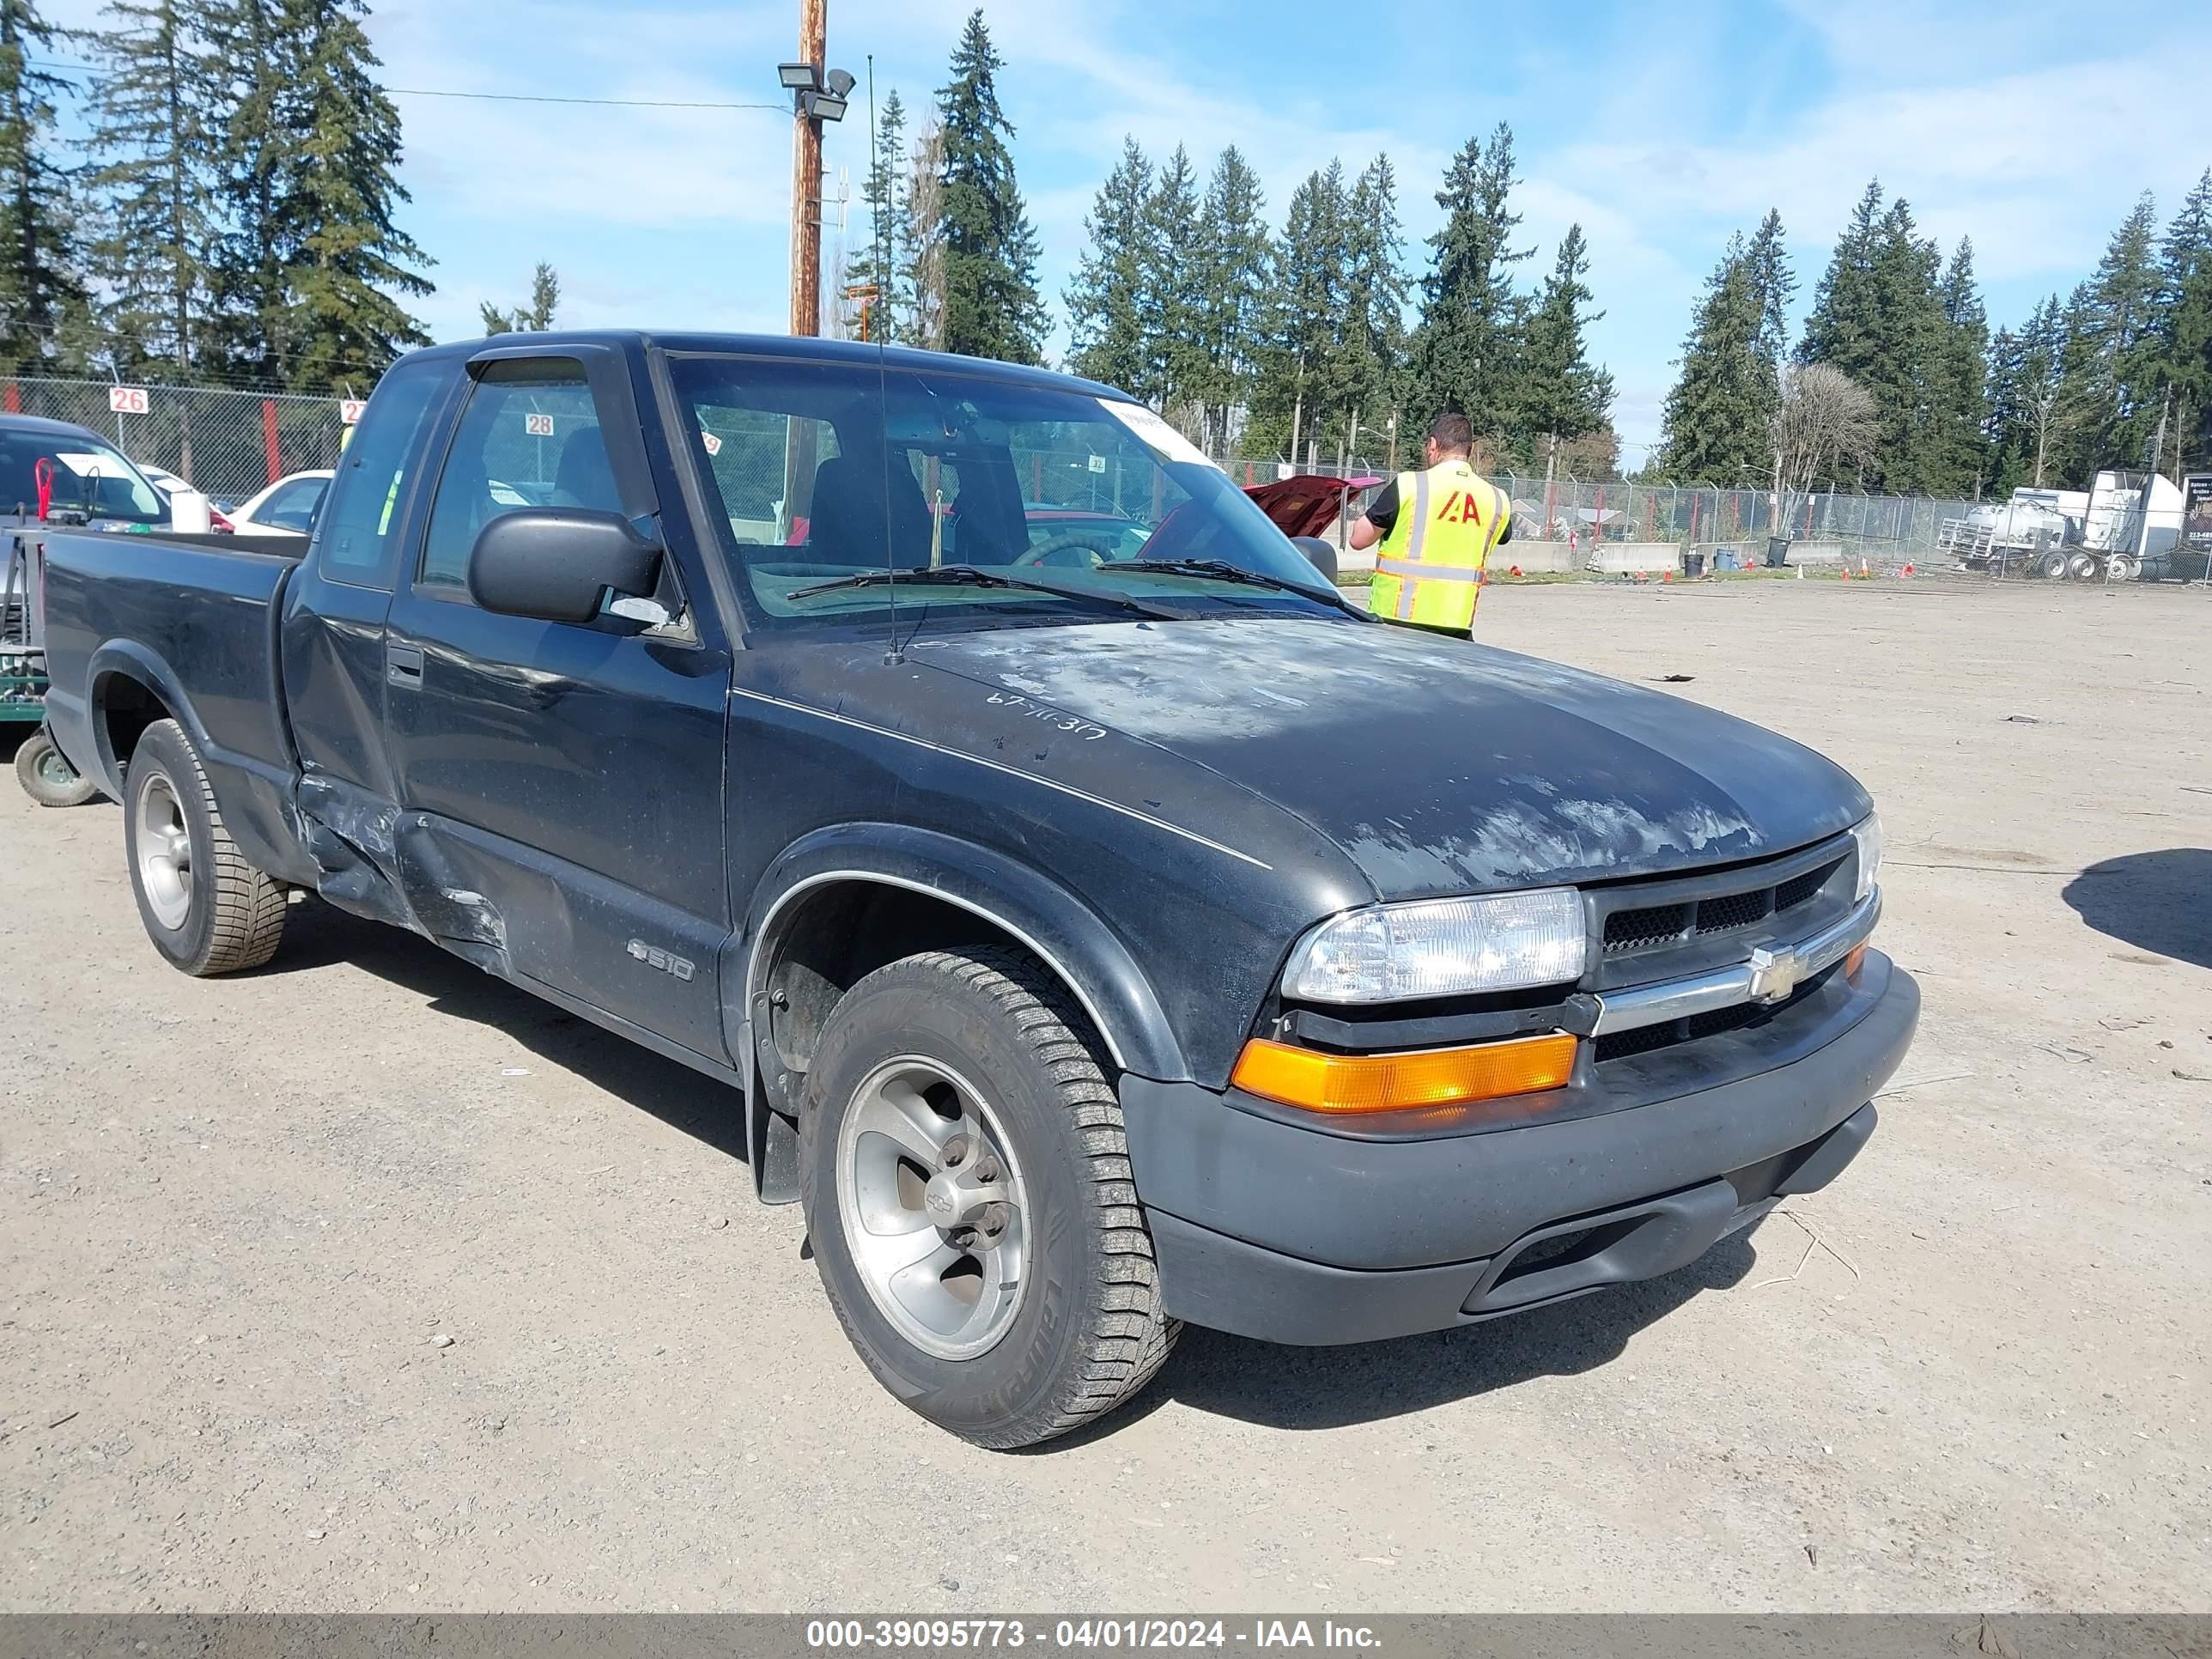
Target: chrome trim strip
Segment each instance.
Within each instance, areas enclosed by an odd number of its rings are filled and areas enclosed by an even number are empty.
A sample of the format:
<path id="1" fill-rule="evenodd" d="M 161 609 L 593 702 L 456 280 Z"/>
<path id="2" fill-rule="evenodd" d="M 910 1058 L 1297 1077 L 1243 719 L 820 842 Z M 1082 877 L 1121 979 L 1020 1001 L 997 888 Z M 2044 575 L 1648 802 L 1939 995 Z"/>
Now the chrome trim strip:
<path id="1" fill-rule="evenodd" d="M 1734 1006 L 1753 1000 L 1754 969 L 1748 963 L 1708 974 L 1598 996 L 1599 1011 L 1591 1030 L 1594 1036 L 1632 1030 Z M 1799 977 L 1809 977 L 1839 961 L 1870 936 L 1881 915 L 1881 895 L 1878 887 L 1838 922 L 1790 948 L 1799 962 Z"/>
<path id="2" fill-rule="evenodd" d="M 915 881 L 860 868 L 842 868 L 823 872 L 797 882 L 780 894 L 762 918 L 748 954 L 744 1009 L 745 1022 L 750 1026 L 754 1000 L 766 986 L 760 975 L 760 942 L 767 938 L 778 915 L 795 897 L 818 886 L 839 881 L 861 881 L 902 889 L 933 897 L 985 919 L 1020 942 L 1051 969 L 1080 1004 L 1105 1044 L 1117 1070 L 1128 1069 L 1115 1033 L 1095 1003 L 1059 958 L 1032 937 L 986 907 L 945 890 Z"/>
<path id="3" fill-rule="evenodd" d="M 1254 857 L 1197 833 L 1121 804 L 1041 775 L 890 729 L 813 707 L 734 686 L 730 695 L 815 716 L 855 729 L 902 742 L 1020 779 L 1128 817 L 1266 871 L 1272 871 L 1273 866 Z"/>

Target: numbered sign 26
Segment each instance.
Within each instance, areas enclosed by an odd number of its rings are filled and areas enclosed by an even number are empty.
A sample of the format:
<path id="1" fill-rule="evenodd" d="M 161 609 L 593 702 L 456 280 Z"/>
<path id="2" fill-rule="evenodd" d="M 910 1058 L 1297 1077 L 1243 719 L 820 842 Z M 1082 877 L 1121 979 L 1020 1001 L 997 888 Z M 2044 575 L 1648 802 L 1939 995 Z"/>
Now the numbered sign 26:
<path id="1" fill-rule="evenodd" d="M 149 398 L 148 389 L 142 386 L 112 386 L 110 389 L 110 408 L 112 412 L 121 414 L 147 414 L 149 410 Z"/>

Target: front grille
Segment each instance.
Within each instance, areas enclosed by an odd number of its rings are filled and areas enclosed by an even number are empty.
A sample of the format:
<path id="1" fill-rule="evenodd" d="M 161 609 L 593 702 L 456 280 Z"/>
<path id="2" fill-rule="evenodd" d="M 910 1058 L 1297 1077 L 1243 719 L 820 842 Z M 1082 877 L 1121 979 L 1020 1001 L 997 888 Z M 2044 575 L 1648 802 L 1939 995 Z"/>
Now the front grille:
<path id="1" fill-rule="evenodd" d="M 1764 888 L 1698 902 L 1696 929 L 1700 934 L 1729 931 L 1760 921 L 1767 916 L 1773 897 L 1773 890 Z"/>
<path id="2" fill-rule="evenodd" d="M 1701 1040 L 1765 1022 L 1791 1009 L 1796 1002 L 1817 990 L 1836 969 L 1833 966 L 1801 985 L 1790 999 L 1778 1004 L 1743 1003 L 1668 1022 L 1600 1036 L 1593 1040 L 1593 1062 L 1601 1064 Z"/>
<path id="3" fill-rule="evenodd" d="M 1745 872 L 1747 880 L 1755 884 L 1733 892 L 1688 902 L 1614 910 L 1605 918 L 1601 948 L 1608 957 L 1647 951 L 1660 945 L 1747 928 L 1784 915 L 1814 899 L 1843 862 L 1839 858 L 1777 884 L 1757 884 L 1757 871 Z"/>
<path id="4" fill-rule="evenodd" d="M 1606 919 L 1603 945 L 1609 953 L 1638 950 L 1680 939 L 1692 923 L 1692 905 L 1682 903 L 1614 912 Z"/>

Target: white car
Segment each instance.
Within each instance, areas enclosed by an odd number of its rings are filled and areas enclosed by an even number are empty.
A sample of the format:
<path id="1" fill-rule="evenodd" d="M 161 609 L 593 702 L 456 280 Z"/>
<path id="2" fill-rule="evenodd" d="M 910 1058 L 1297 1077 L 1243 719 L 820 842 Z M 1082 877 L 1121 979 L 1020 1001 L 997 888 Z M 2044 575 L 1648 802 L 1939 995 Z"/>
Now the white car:
<path id="1" fill-rule="evenodd" d="M 255 495 L 228 516 L 236 532 L 245 535 L 306 536 L 310 532 L 315 516 L 335 472 L 331 469 L 316 469 L 291 473 Z"/>
<path id="2" fill-rule="evenodd" d="M 177 509 L 179 495 L 205 500 L 209 519 L 208 529 L 220 532 L 228 532 L 234 528 L 223 507 L 211 498 L 204 497 L 197 488 L 171 471 L 151 464 L 134 461 L 133 465 L 171 506 L 173 521 L 180 528 L 191 529 L 197 526 L 190 508 L 180 514 Z"/>

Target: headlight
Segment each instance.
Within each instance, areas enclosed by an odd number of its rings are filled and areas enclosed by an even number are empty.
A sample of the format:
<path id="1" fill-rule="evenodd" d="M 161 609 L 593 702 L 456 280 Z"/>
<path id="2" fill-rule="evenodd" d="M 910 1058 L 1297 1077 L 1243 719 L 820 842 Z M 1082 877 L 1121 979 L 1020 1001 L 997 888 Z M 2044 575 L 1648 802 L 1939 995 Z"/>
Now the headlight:
<path id="1" fill-rule="evenodd" d="M 1581 977 L 1586 960 L 1587 931 L 1580 895 L 1573 889 L 1556 888 L 1492 896 L 1376 906 L 1337 916 L 1310 931 L 1293 951 L 1284 980 L 1285 995 L 1294 1000 L 1340 1003 L 1396 1001 L 1570 982 Z"/>
<path id="2" fill-rule="evenodd" d="M 1882 857 L 1882 833 L 1878 814 L 1871 813 L 1850 830 L 1857 848 L 1857 872 L 1854 896 L 1854 902 L 1865 899 L 1875 888 Z"/>

